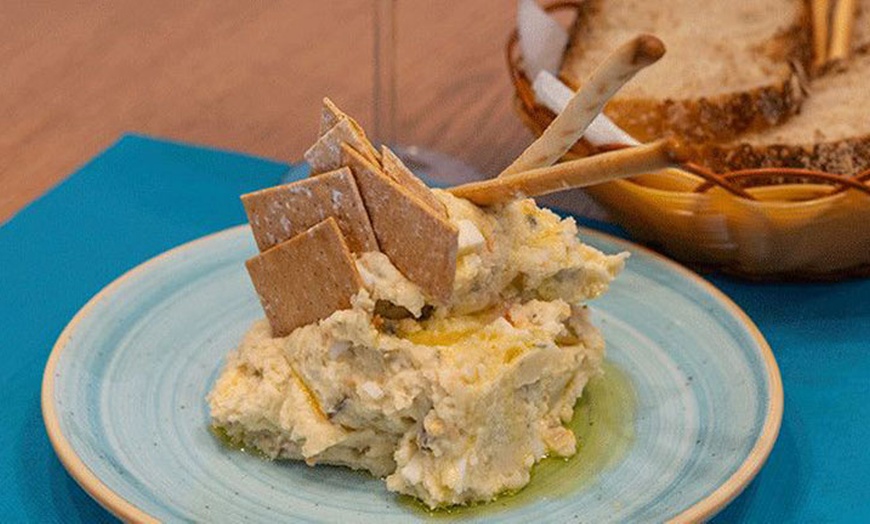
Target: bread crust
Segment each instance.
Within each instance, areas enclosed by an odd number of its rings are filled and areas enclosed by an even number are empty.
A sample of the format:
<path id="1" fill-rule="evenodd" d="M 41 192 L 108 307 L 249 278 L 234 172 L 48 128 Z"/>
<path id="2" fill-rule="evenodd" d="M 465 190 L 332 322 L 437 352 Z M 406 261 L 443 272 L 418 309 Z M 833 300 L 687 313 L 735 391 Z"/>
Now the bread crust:
<path id="1" fill-rule="evenodd" d="M 769 84 L 746 90 L 706 97 L 689 97 L 682 99 L 659 99 L 614 97 L 605 109 L 606 114 L 638 140 L 647 141 L 665 137 L 672 137 L 694 142 L 701 141 L 725 141 L 733 139 L 746 132 L 763 130 L 780 124 L 798 112 L 805 97 L 805 71 L 811 59 L 810 20 L 806 6 L 802 4 L 801 13 L 794 25 L 781 33 L 769 45 L 774 55 L 782 57 L 783 63 L 776 78 L 772 78 Z M 603 0 L 587 0 L 580 8 L 565 55 L 565 63 L 582 60 L 584 28 L 588 28 L 602 8 Z M 578 85 L 569 78 L 562 79 L 576 89 Z"/>
<path id="2" fill-rule="evenodd" d="M 697 143 L 690 147 L 692 160 L 718 172 L 724 172 L 758 168 L 798 168 L 843 175 L 857 175 L 870 169 L 870 133 L 864 124 L 855 128 L 851 136 L 826 140 L 822 135 L 816 140 L 806 138 L 804 142 L 777 140 L 762 141 L 755 137 L 740 137 L 729 143 Z M 854 67 L 856 72 L 831 68 L 821 73 L 828 82 L 828 86 L 854 82 L 855 74 L 861 74 L 870 64 L 870 55 L 858 49 L 850 62 L 841 64 L 841 67 Z M 805 113 L 788 125 L 813 125 L 814 118 L 821 111 L 826 111 L 826 107 L 814 99 L 811 91 L 809 102 L 803 108 Z M 863 120 L 861 103 L 854 108 L 853 118 L 856 124 Z M 851 74 L 852 79 L 844 79 L 844 74 Z M 846 99 L 836 103 L 849 104 Z M 824 125 L 818 124 L 821 131 Z M 822 75 L 815 81 L 821 81 Z"/>
<path id="3" fill-rule="evenodd" d="M 773 144 L 757 145 L 742 143 L 726 145 L 706 144 L 696 147 L 691 155 L 695 161 L 721 173 L 746 169 L 763 168 L 796 168 L 820 171 L 833 174 L 856 175 L 870 168 L 870 134 L 841 140 L 800 145 L 788 144 Z"/>

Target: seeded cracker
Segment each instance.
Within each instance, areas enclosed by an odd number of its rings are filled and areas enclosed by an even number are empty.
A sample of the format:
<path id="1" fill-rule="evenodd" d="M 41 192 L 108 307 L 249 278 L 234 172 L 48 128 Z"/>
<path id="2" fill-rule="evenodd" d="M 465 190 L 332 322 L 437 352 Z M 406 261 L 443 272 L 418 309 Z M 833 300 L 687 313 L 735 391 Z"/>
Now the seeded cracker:
<path id="1" fill-rule="evenodd" d="M 449 222 L 421 202 L 407 189 L 384 174 L 380 170 L 351 147 L 343 145 L 343 161 L 354 173 L 381 250 L 406 277 L 418 285 L 427 295 L 440 302 L 446 302 L 451 295 L 456 269 L 456 256 L 458 244 L 458 230 Z"/>
<path id="2" fill-rule="evenodd" d="M 241 197 L 258 246 L 261 252 L 293 237 L 329 217 L 334 217 L 352 253 L 360 253 L 379 250 L 373 230 L 353 176 L 348 168 L 343 168 L 289 184 L 270 188 L 246 194 Z"/>
<path id="3" fill-rule="evenodd" d="M 411 193 L 443 218 L 447 218 L 446 210 L 443 204 L 437 198 L 426 184 L 414 175 L 395 154 L 387 146 L 381 146 L 381 157 L 384 173 L 393 180 L 404 187 Z"/>
<path id="4" fill-rule="evenodd" d="M 318 137 L 322 137 L 324 135 L 337 124 L 341 118 L 352 119 L 340 110 L 329 98 L 325 97 L 322 106 Z"/>
<path id="5" fill-rule="evenodd" d="M 366 157 L 369 162 L 379 163 L 376 157 L 372 156 L 373 147 L 364 136 L 359 135 L 355 130 L 349 119 L 347 117 L 339 119 L 338 123 L 317 140 L 304 154 L 305 159 L 311 167 L 311 174 L 315 175 L 341 168 L 341 145 L 345 142 Z"/>
<path id="6" fill-rule="evenodd" d="M 380 166 L 380 155 L 368 139 L 363 129 L 354 119 L 343 112 L 329 98 L 324 98 L 321 113 L 321 117 L 318 141 L 308 149 L 304 155 L 306 161 L 310 164 L 313 175 L 341 168 L 340 157 L 340 149 L 341 143 L 348 143 L 370 161 Z"/>
<path id="7" fill-rule="evenodd" d="M 294 329 L 328 317 L 335 311 L 351 308 L 350 298 L 361 289 L 362 283 L 349 249 L 334 218 L 330 217 L 302 233 L 248 260 L 246 266 L 272 329 L 273 336 L 279 337 L 289 335 Z"/>

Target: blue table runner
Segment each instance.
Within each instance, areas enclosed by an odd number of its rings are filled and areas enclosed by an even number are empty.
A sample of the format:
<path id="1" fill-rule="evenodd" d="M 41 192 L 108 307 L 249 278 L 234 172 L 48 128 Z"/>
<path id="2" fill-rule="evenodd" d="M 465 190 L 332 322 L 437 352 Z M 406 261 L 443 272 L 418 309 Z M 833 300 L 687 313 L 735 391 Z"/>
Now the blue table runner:
<path id="1" fill-rule="evenodd" d="M 0 518 L 5 522 L 111 522 L 115 521 L 74 482 L 57 459 L 45 433 L 40 410 L 41 373 L 57 336 L 79 308 L 108 283 L 139 263 L 189 240 L 245 222 L 239 194 L 277 184 L 292 166 L 272 161 L 129 134 L 0 227 L 0 416 L 4 426 L 0 433 Z M 707 278 L 737 302 L 756 322 L 773 349 L 782 372 L 785 394 L 785 411 L 781 434 L 766 466 L 745 492 L 716 518 L 716 522 L 870 522 L 870 290 L 870 279 L 824 284 L 756 284 L 716 275 Z M 618 234 L 618 227 L 580 221 Z"/>

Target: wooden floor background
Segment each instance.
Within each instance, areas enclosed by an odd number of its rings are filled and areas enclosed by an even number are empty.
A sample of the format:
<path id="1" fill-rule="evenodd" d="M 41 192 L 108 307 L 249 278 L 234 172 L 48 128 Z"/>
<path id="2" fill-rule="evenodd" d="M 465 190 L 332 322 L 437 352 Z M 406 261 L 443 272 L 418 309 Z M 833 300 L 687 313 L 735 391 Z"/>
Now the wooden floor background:
<path id="1" fill-rule="evenodd" d="M 4 0 L 0 6 L 0 223 L 129 131 L 240 151 L 286 161 L 296 161 L 315 138 L 320 99 L 326 94 L 368 128 L 372 120 L 372 2 L 363 0 L 312 1 L 217 0 L 203 1 L 134 1 Z M 494 173 L 511 161 L 532 138 L 512 110 L 512 91 L 504 60 L 504 45 L 515 18 L 515 2 L 472 0 L 449 2 L 398 1 L 399 140 L 439 149 L 465 160 L 484 173 Z"/>

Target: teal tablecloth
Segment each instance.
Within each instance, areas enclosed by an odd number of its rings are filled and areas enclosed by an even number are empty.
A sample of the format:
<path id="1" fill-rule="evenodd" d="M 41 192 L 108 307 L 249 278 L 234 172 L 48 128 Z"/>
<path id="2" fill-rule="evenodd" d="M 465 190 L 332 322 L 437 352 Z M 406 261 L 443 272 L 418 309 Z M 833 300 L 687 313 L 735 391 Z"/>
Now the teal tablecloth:
<path id="1" fill-rule="evenodd" d="M 4 423 L 0 435 L 0 519 L 4 522 L 96 522 L 113 520 L 67 474 L 51 449 L 42 422 L 39 397 L 42 370 L 55 340 L 68 320 L 93 294 L 128 269 L 165 250 L 195 238 L 245 221 L 238 194 L 278 183 L 290 166 L 242 155 L 187 146 L 129 135 L 0 227 L 0 419 Z M 722 522 L 870 522 L 870 279 L 833 284 L 750 284 L 719 276 L 710 280 L 743 307 L 765 334 L 780 364 L 785 390 L 785 412 L 780 437 L 767 464 L 748 489 L 715 520 Z"/>

